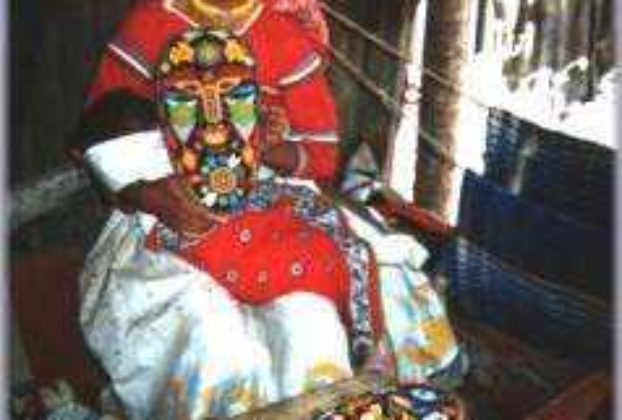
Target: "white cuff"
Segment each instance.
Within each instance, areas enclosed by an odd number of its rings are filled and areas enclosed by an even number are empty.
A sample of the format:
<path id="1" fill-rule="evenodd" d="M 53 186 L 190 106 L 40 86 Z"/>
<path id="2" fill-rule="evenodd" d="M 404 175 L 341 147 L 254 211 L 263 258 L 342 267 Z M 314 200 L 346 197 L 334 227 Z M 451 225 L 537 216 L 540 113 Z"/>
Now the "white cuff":
<path id="1" fill-rule="evenodd" d="M 342 212 L 346 217 L 349 226 L 353 232 L 370 244 L 374 252 L 377 261 L 380 266 L 385 265 L 392 265 L 407 264 L 416 270 L 420 269 L 429 257 L 429 253 L 426 248 L 409 235 L 397 233 L 383 233 L 370 223 L 345 207 L 341 207 Z M 384 220 L 381 215 L 369 207 L 369 209 L 376 219 L 384 224 Z"/>
<path id="2" fill-rule="evenodd" d="M 150 130 L 117 137 L 95 145 L 87 149 L 85 153 L 85 158 L 97 178 L 102 182 L 113 192 L 117 192 L 132 183 L 141 180 L 150 181 L 162 178 L 174 173 L 162 134 L 159 130 Z"/>
<path id="3" fill-rule="evenodd" d="M 297 156 L 298 161 L 296 166 L 291 175 L 293 177 L 301 177 L 306 169 L 308 165 L 309 161 L 309 157 L 307 152 L 305 148 L 301 145 L 297 144 L 296 146 Z"/>

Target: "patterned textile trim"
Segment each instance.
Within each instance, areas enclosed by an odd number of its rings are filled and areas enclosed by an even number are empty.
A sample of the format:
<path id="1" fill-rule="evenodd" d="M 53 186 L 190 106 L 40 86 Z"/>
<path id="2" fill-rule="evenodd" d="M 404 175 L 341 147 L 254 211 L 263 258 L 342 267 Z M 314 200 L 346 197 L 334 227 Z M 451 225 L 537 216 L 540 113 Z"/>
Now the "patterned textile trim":
<path id="1" fill-rule="evenodd" d="M 308 132 L 300 132 L 290 133 L 284 140 L 294 142 L 299 142 L 305 140 L 324 143 L 337 143 L 339 140 L 337 133 L 333 131 L 326 132 L 318 132 L 314 133 Z"/>
<path id="2" fill-rule="evenodd" d="M 371 304 L 369 300 L 369 295 L 371 287 L 369 274 L 371 261 L 371 251 L 365 242 L 355 237 L 351 236 L 346 239 L 346 247 L 345 251 L 350 268 L 351 276 L 350 301 L 352 317 L 352 352 L 356 360 L 362 362 L 372 355 L 374 348 L 374 337 L 370 311 L 371 309 Z"/>
<path id="3" fill-rule="evenodd" d="M 454 394 L 441 389 L 422 384 L 418 384 L 411 387 L 398 387 L 383 385 L 369 391 L 350 395 L 345 395 L 337 401 L 333 405 L 323 409 L 319 409 L 312 414 L 311 420 L 348 419 L 385 419 L 418 420 L 422 419 L 433 420 L 457 420 L 465 418 L 465 410 L 463 402 Z"/>
<path id="4" fill-rule="evenodd" d="M 309 76 L 314 72 L 321 67 L 322 60 L 320 55 L 313 53 L 306 57 L 287 75 L 283 77 L 278 81 L 278 85 L 282 87 L 287 87 L 295 84 L 303 80 Z"/>
<path id="5" fill-rule="evenodd" d="M 123 45 L 118 40 L 113 43 L 109 43 L 107 47 L 110 51 L 133 69 L 135 70 L 145 78 L 149 80 L 153 80 L 154 76 L 150 65 L 135 51 L 130 52 L 130 49 Z"/>

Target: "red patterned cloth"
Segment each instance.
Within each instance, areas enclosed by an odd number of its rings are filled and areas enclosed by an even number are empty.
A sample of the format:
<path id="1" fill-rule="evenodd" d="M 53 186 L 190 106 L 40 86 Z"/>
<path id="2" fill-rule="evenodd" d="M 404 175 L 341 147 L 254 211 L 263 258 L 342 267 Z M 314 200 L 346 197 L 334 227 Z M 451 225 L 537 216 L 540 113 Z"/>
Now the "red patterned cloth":
<path id="1" fill-rule="evenodd" d="M 321 230 L 310 225 L 293 214 L 289 203 L 284 202 L 278 204 L 268 211 L 248 211 L 210 232 L 200 244 L 185 250 L 184 255 L 197 264 L 205 264 L 204 268 L 209 272 L 234 295 L 244 302 L 260 305 L 268 302 L 280 296 L 296 290 L 308 290 L 322 294 L 338 303 L 348 286 L 348 271 L 345 260 L 340 254 L 336 244 Z"/>
<path id="2" fill-rule="evenodd" d="M 197 245 L 185 249 L 183 254 L 186 258 L 207 271 L 242 302 L 259 305 L 267 303 L 279 297 L 295 291 L 308 291 L 320 294 L 335 302 L 345 321 L 350 322 L 348 306 L 349 274 L 347 263 L 334 241 L 320 229 L 312 226 L 292 213 L 292 207 L 287 202 L 281 202 L 268 211 L 248 211 L 216 229 Z"/>

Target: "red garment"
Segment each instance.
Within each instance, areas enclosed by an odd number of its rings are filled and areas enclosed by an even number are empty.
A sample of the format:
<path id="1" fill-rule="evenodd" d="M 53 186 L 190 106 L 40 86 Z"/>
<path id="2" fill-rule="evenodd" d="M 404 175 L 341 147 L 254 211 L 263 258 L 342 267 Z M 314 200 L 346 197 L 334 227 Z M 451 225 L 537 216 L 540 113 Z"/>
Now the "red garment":
<path id="1" fill-rule="evenodd" d="M 264 4 L 278 12 L 290 14 L 297 20 L 307 33 L 309 38 L 313 41 L 316 49 L 324 54 L 328 58 L 328 48 L 330 41 L 330 31 L 323 12 L 320 7 L 318 0 L 263 0 Z"/>
<path id="2" fill-rule="evenodd" d="M 281 203 L 273 208 L 259 212 L 249 211 L 209 233 L 200 243 L 183 251 L 183 257 L 210 273 L 236 297 L 251 304 L 261 304 L 296 290 L 310 291 L 327 297 L 335 303 L 345 321 L 349 323 L 350 276 L 346 260 L 330 236 L 295 216 L 287 203 Z M 263 90 L 262 101 L 267 105 L 283 107 L 293 132 L 298 134 L 297 143 L 303 150 L 307 163 L 297 175 L 317 179 L 333 177 L 337 161 L 337 129 L 336 108 L 326 80 L 316 63 L 321 56 L 310 38 L 293 16 L 265 7 L 256 21 L 241 35 L 249 45 L 257 62 L 256 77 Z M 153 68 L 159 60 L 159 55 L 172 37 L 188 29 L 191 25 L 184 17 L 165 9 L 161 0 L 146 0 L 138 3 L 121 25 L 117 36 L 106 51 L 98 74 L 91 88 L 89 100 L 94 101 L 108 92 L 123 88 L 143 97 L 154 99 Z M 380 331 L 380 313 L 374 273 L 370 281 L 372 321 L 376 332 Z"/>

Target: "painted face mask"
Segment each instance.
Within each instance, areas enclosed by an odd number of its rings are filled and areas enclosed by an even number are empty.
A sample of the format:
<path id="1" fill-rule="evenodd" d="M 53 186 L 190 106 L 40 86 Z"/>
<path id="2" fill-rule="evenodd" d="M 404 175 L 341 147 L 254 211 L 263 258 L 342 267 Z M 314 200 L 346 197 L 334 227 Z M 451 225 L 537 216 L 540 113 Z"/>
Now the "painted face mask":
<path id="1" fill-rule="evenodd" d="M 225 31 L 192 30 L 173 41 L 165 51 L 157 72 L 157 102 L 168 148 L 175 170 L 187 177 L 194 192 L 203 204 L 214 211 L 232 213 L 244 207 L 246 196 L 254 181 L 257 166 L 252 145 L 257 130 L 259 89 L 254 76 L 255 62 L 247 46 L 239 39 Z"/>

